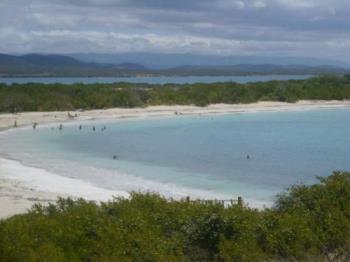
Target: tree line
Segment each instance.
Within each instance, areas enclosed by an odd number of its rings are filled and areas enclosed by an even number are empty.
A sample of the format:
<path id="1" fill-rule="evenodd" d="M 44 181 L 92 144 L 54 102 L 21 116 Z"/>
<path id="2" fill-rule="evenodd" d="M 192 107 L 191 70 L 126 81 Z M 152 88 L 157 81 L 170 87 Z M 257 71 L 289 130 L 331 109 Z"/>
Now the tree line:
<path id="1" fill-rule="evenodd" d="M 39 84 L 35 83 L 6 85 L 0 83 L 0 112 L 52 111 L 62 110 L 93 109 L 100 109 L 118 107 L 128 108 L 137 107 L 144 107 L 154 105 L 191 105 L 204 106 L 215 103 L 226 103 L 230 104 L 241 103 L 250 103 L 260 101 L 272 101 L 295 102 L 299 100 L 339 100 L 350 99 L 350 75 L 343 76 L 319 76 L 304 80 L 273 81 L 242 84 L 234 82 L 217 83 L 173 84 L 156 85 L 148 84 L 119 83 L 109 84 L 85 84 L 79 83 L 67 85 L 63 84 Z"/>

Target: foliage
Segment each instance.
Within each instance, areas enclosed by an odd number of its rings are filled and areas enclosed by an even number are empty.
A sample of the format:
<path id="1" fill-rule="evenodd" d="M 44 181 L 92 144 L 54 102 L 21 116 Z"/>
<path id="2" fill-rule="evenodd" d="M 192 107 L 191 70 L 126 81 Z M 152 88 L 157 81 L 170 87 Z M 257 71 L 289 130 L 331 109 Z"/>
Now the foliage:
<path id="1" fill-rule="evenodd" d="M 274 207 L 262 210 L 251 209 L 247 206 L 234 205 L 226 207 L 219 203 L 187 200 L 178 201 L 165 199 L 155 194 L 145 194 L 133 193 L 129 199 L 117 198 L 107 203 L 98 204 L 84 200 L 60 199 L 55 203 L 46 207 L 39 205 L 34 206 L 27 214 L 14 216 L 8 219 L 0 221 L 0 261 L 350 261 L 350 173 L 337 172 L 326 178 L 320 178 L 320 183 L 311 186 L 301 185 L 293 186 L 278 196 Z"/>
<path id="2" fill-rule="evenodd" d="M 0 83 L 0 112 L 43 111 L 88 109 L 100 109 L 116 107 L 142 107 L 152 105 L 191 105 L 204 106 L 215 103 L 249 103 L 267 100 L 271 101 L 294 102 L 304 99 L 317 100 L 339 100 L 350 99 L 350 77 L 346 76 L 322 76 L 304 80 L 275 81 L 241 84 L 233 82 L 205 84 L 201 83 L 180 85 L 172 84 L 158 85 L 125 83 L 103 84 L 82 84 L 78 83 L 70 85 L 60 84 L 15 84 L 8 86 Z"/>

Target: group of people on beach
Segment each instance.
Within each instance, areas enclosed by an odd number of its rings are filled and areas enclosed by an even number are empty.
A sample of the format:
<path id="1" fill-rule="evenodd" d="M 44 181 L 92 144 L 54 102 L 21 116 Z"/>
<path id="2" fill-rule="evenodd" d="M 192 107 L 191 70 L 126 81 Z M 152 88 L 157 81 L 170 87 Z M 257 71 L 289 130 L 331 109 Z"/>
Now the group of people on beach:
<path id="1" fill-rule="evenodd" d="M 101 129 L 102 132 L 106 130 L 108 128 L 105 126 L 104 125 Z M 60 124 L 59 126 L 59 130 L 63 130 L 63 124 Z M 79 130 L 82 130 L 83 128 L 84 127 L 80 124 L 78 127 Z M 93 131 L 96 131 L 96 127 L 94 125 L 92 128 Z"/>
<path id="2" fill-rule="evenodd" d="M 37 122 L 33 122 L 32 127 L 34 129 L 36 129 L 38 125 L 38 123 Z M 58 128 L 59 130 L 63 130 L 63 124 L 60 124 Z M 108 128 L 105 126 L 104 125 L 101 129 L 102 132 L 106 130 Z M 17 128 L 18 126 L 17 121 L 14 121 L 14 128 Z M 80 129 L 78 130 L 82 130 L 83 126 L 80 124 L 78 128 Z M 93 131 L 96 131 L 96 127 L 94 125 L 92 128 Z M 53 130 L 54 128 L 52 127 L 51 129 Z"/>

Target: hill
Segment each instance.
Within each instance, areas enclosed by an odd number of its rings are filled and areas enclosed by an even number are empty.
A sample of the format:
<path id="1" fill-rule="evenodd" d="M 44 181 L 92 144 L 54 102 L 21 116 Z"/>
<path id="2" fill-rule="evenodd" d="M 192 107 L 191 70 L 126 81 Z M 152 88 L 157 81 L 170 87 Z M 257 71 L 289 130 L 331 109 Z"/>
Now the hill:
<path id="1" fill-rule="evenodd" d="M 252 55 L 232 56 L 215 55 L 183 54 L 168 54 L 156 53 L 136 52 L 134 53 L 102 54 L 90 53 L 85 53 L 71 54 L 69 55 L 79 60 L 87 62 L 104 63 L 117 64 L 126 61 L 133 63 L 142 64 L 148 68 L 160 70 L 161 69 L 167 69 L 174 68 L 185 65 L 196 66 L 229 66 L 245 64 L 256 65 L 272 64 L 273 65 L 303 65 L 311 67 L 314 67 L 326 65 L 344 68 L 350 68 L 350 63 L 329 59 L 325 59 L 310 57 L 286 56 L 256 56 Z"/>
<path id="2" fill-rule="evenodd" d="M 133 62 L 131 58 L 131 62 L 124 62 L 116 63 L 122 58 L 116 59 L 113 63 L 112 59 L 108 62 L 84 61 L 70 56 L 62 55 L 56 55 L 30 54 L 19 56 L 0 54 L 0 76 L 78 76 L 84 77 L 103 76 L 107 77 L 120 76 L 138 76 L 142 75 L 153 76 L 218 76 L 241 75 L 272 75 L 276 74 L 295 75 L 309 75 L 332 74 L 346 74 L 350 72 L 350 68 L 348 68 L 332 65 L 321 65 L 313 66 L 301 64 L 275 64 L 265 63 L 251 64 L 247 63 L 226 65 L 227 59 L 223 58 L 222 63 L 215 64 L 209 63 L 205 65 L 204 60 L 202 65 L 195 65 L 202 60 L 194 61 L 191 63 L 169 68 L 164 68 L 152 69 L 141 64 Z M 185 58 L 182 62 L 189 62 Z"/>
<path id="3" fill-rule="evenodd" d="M 308 75 L 331 74 L 347 74 L 350 70 L 344 68 L 333 66 L 317 66 L 295 65 L 285 65 L 263 64 L 237 64 L 239 65 L 221 66 L 223 65 L 207 66 L 181 66 L 174 68 L 161 70 L 163 74 L 168 75 L 275 75 Z"/>
<path id="4" fill-rule="evenodd" d="M 0 75 L 5 76 L 116 76 L 114 75 L 120 76 L 137 73 L 139 71 L 148 71 L 144 66 L 133 63 L 107 64 L 84 62 L 69 56 L 61 55 L 54 55 L 32 54 L 19 56 L 0 54 Z"/>

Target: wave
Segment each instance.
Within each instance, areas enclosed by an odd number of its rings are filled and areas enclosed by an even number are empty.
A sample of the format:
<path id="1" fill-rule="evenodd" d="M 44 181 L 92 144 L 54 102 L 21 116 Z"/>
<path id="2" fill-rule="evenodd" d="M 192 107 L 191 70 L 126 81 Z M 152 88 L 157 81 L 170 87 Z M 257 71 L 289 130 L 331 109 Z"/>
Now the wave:
<path id="1" fill-rule="evenodd" d="M 29 166 L 25 165 L 19 161 L 5 158 L 0 158 L 0 169 L 2 178 L 13 180 L 20 182 L 22 186 L 28 189 L 43 192 L 54 193 L 58 195 L 67 196 L 95 201 L 108 201 L 113 199 L 113 197 L 121 197 L 128 198 L 131 191 L 140 192 L 152 192 L 157 193 L 167 198 L 178 199 L 182 199 L 189 196 L 192 199 L 227 199 L 227 196 L 208 191 L 182 187 L 172 184 L 159 183 L 130 175 L 113 172 L 113 175 L 109 170 L 87 167 L 76 167 L 80 172 L 90 170 L 88 174 L 90 176 L 97 172 L 102 181 L 109 183 L 109 178 L 112 174 L 114 177 L 113 181 L 117 181 L 119 185 L 117 189 L 113 189 L 102 187 L 81 179 L 59 175 L 41 168 Z M 266 206 L 270 206 L 271 203 L 254 199 L 244 199 L 252 207 L 260 208 Z M 110 186 L 115 188 L 115 185 Z M 125 190 L 118 189 L 124 188 Z"/>
<path id="2" fill-rule="evenodd" d="M 52 173 L 40 168 L 32 167 L 23 165 L 21 162 L 4 158 L 0 158 L 0 164 L 1 176 L 6 179 L 15 180 L 23 184 L 24 187 L 34 190 L 52 193 L 57 193 L 74 197 L 88 199 L 86 200 L 106 201 L 112 199 L 113 196 L 128 197 L 128 193 L 124 191 L 114 190 L 110 190 L 94 186 L 88 182 L 77 179 L 62 176 Z"/>

